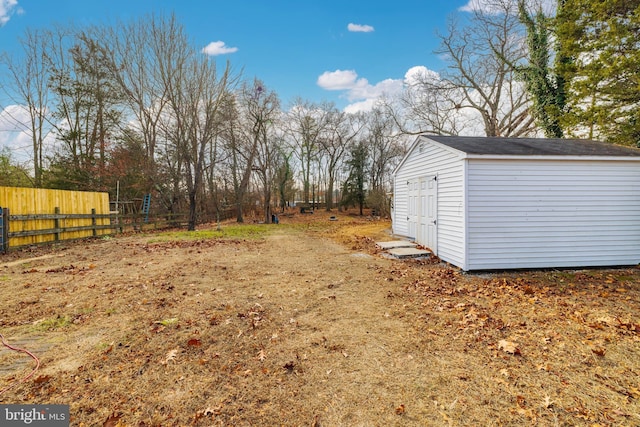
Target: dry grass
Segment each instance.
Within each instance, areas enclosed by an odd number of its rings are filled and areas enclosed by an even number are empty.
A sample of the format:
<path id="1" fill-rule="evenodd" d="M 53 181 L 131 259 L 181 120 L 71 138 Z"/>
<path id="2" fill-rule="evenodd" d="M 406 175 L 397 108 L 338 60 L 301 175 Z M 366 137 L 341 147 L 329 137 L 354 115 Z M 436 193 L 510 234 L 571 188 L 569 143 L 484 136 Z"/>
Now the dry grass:
<path id="1" fill-rule="evenodd" d="M 0 284 L 4 289 L 0 308 L 0 331 L 14 344 L 26 346 L 42 359 L 42 367 L 31 380 L 18 382 L 33 367 L 29 359 L 0 349 L 0 387 L 13 386 L 0 397 L 2 403 L 70 403 L 73 425 L 168 426 L 250 425 L 335 426 L 449 425 L 458 426 L 583 425 L 640 426 L 640 269 L 514 272 L 471 275 L 433 261 L 399 261 L 381 257 L 373 242 L 388 239 L 389 222 L 334 213 L 338 221 L 329 221 L 329 214 L 318 212 L 312 215 L 293 215 L 247 239 L 239 235 L 191 239 L 179 236 L 137 235 L 13 253 L 0 258 Z"/>

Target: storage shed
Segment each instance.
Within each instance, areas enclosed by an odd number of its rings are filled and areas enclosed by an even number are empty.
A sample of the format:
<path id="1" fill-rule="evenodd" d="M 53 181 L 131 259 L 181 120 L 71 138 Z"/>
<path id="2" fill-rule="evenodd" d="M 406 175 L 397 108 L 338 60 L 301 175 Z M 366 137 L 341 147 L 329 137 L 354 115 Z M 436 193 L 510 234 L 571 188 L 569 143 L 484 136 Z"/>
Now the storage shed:
<path id="1" fill-rule="evenodd" d="M 415 141 L 395 171 L 392 221 L 394 234 L 408 237 L 428 248 L 441 259 L 466 270 L 637 265 L 640 261 L 640 150 L 587 140 L 517 138 L 461 137 L 421 135 Z"/>

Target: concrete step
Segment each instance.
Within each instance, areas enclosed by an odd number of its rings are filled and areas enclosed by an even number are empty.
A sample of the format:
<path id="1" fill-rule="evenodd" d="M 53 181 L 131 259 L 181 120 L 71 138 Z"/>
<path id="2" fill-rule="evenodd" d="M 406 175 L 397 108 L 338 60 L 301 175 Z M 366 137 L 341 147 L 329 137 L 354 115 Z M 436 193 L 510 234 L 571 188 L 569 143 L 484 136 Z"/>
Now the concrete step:
<path id="1" fill-rule="evenodd" d="M 384 250 L 387 250 L 397 248 L 413 248 L 417 246 L 417 244 L 413 242 L 404 240 L 395 240 L 397 241 L 376 242 L 376 245 L 380 248 Z"/>
<path id="2" fill-rule="evenodd" d="M 387 253 L 395 257 L 400 259 L 407 258 L 428 257 L 432 255 L 431 251 L 416 248 L 414 247 L 397 247 L 399 248 L 394 248 L 386 250 Z"/>

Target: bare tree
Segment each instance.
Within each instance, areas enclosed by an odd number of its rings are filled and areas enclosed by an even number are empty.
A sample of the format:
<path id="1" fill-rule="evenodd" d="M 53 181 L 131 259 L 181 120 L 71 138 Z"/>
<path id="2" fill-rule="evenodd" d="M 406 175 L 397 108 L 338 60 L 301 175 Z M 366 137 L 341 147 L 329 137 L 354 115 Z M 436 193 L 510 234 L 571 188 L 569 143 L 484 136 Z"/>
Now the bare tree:
<path id="1" fill-rule="evenodd" d="M 509 64 L 521 61 L 526 56 L 526 49 L 521 36 L 521 30 L 516 2 L 509 0 L 490 0 L 485 7 L 474 11 L 467 25 L 462 26 L 454 21 L 450 22 L 448 33 L 441 36 L 441 47 L 436 53 L 444 56 L 449 63 L 448 72 L 444 73 L 445 88 L 458 109 L 472 109 L 480 115 L 486 136 L 518 137 L 532 133 L 534 129 L 534 120 L 529 111 L 529 101 L 527 93 L 522 84 L 516 80 L 515 72 Z"/>
<path id="2" fill-rule="evenodd" d="M 367 123 L 366 127 L 367 131 L 368 147 L 370 162 L 369 176 L 370 191 L 375 191 L 386 192 L 389 188 L 384 186 L 391 182 L 391 172 L 397 160 L 403 156 L 405 152 L 405 148 L 400 139 L 400 135 L 393 119 L 386 114 L 384 110 L 378 108 L 367 113 L 366 117 Z"/>
<path id="3" fill-rule="evenodd" d="M 176 61 L 178 52 L 188 52 L 192 50 L 183 27 L 173 14 L 167 17 L 154 15 L 129 23 L 121 23 L 106 30 L 102 37 L 105 49 L 109 54 L 109 64 L 115 79 L 123 93 L 123 98 L 135 120 L 130 121 L 128 125 L 141 135 L 147 155 L 148 169 L 152 173 L 154 168 L 156 147 L 158 140 L 159 124 L 167 102 L 167 89 L 160 71 L 166 68 L 162 63 L 168 61 Z"/>
<path id="4" fill-rule="evenodd" d="M 317 160 L 319 145 L 319 139 L 326 124 L 326 113 L 330 109 L 301 99 L 297 99 L 287 115 L 285 119 L 286 132 L 293 142 L 294 151 L 300 162 L 303 188 L 303 196 L 304 202 L 308 204 L 310 200 L 311 190 L 312 163 Z"/>
<path id="5" fill-rule="evenodd" d="M 197 223 L 197 214 L 199 206 L 198 194 L 202 194 L 206 162 L 209 157 L 207 151 L 220 129 L 219 117 L 234 81 L 228 62 L 222 73 L 218 74 L 215 62 L 205 57 L 196 55 L 192 49 L 181 50 L 182 44 L 168 36 L 165 40 L 171 45 L 164 50 L 164 55 L 158 65 L 167 101 L 167 116 L 162 117 L 162 126 L 165 137 L 173 149 L 171 153 L 180 158 L 185 188 L 186 187 L 189 207 L 188 230 L 194 230 Z"/>
<path id="6" fill-rule="evenodd" d="M 351 143 L 364 126 L 364 122 L 357 117 L 338 110 L 332 105 L 326 105 L 330 108 L 326 113 L 326 125 L 318 141 L 321 149 L 324 155 L 327 180 L 326 205 L 326 210 L 329 211 L 334 208 L 334 187 L 336 182 L 337 174 L 341 166 L 341 162 Z"/>
<path id="7" fill-rule="evenodd" d="M 270 173 L 268 164 L 271 153 L 269 146 L 271 135 L 268 130 L 272 127 L 278 110 L 279 102 L 275 93 L 266 91 L 262 83 L 256 79 L 250 84 L 245 81 L 235 95 L 234 105 L 235 117 L 230 116 L 225 126 L 226 147 L 229 152 L 229 158 L 235 196 L 237 222 L 244 222 L 244 206 L 253 173 L 258 171 L 265 180 Z"/>
<path id="8" fill-rule="evenodd" d="M 21 57 L 13 57 L 6 53 L 0 56 L 0 61 L 5 68 L 8 74 L 2 85 L 3 90 L 15 103 L 24 107 L 28 114 L 29 123 L 19 123 L 19 128 L 30 134 L 32 145 L 32 157 L 34 173 L 34 185 L 38 187 L 42 186 L 42 174 L 44 166 L 43 148 L 45 139 L 51 130 L 49 101 L 50 93 L 48 86 L 49 80 L 49 70 L 46 60 L 46 55 L 50 42 L 51 34 L 46 31 L 27 30 L 25 34 L 19 41 L 22 48 Z"/>
<path id="9" fill-rule="evenodd" d="M 281 138 L 277 135 L 275 126 L 279 118 L 280 104 L 277 94 L 273 91 L 269 91 L 260 80 L 254 79 L 252 87 L 247 85 L 248 92 L 254 95 L 250 97 L 244 96 L 247 117 L 248 121 L 250 138 L 256 142 L 256 151 L 253 164 L 251 169 L 256 172 L 262 185 L 263 199 L 263 209 L 265 217 L 265 223 L 271 223 L 271 194 L 273 186 L 277 159 L 280 148 Z"/>
<path id="10" fill-rule="evenodd" d="M 285 143 L 283 143 L 276 159 L 277 163 L 276 176 L 276 183 L 278 192 L 280 212 L 284 212 L 287 203 L 295 193 L 295 189 L 293 181 L 293 169 L 291 166 L 291 158 L 294 153 L 286 151 Z"/>
<path id="11" fill-rule="evenodd" d="M 242 125 L 238 104 L 239 104 L 237 93 L 234 93 L 229 100 L 224 106 L 223 115 L 226 119 L 223 123 L 220 136 L 222 148 L 226 153 L 224 164 L 227 172 L 225 182 L 229 183 L 233 190 L 233 202 L 236 208 L 236 220 L 240 223 L 244 222 L 244 206 L 245 196 L 249 183 L 255 148 L 246 142 L 241 129 Z"/>
<path id="12" fill-rule="evenodd" d="M 407 80 L 403 91 L 397 99 L 386 99 L 382 104 L 388 117 L 392 118 L 401 133 L 408 135 L 415 135 L 425 133 L 444 135 L 456 135 L 462 133 L 470 123 L 460 114 L 459 96 L 454 95 L 460 91 L 451 87 L 449 82 L 444 81 L 438 73 L 425 68 L 415 70 Z"/>

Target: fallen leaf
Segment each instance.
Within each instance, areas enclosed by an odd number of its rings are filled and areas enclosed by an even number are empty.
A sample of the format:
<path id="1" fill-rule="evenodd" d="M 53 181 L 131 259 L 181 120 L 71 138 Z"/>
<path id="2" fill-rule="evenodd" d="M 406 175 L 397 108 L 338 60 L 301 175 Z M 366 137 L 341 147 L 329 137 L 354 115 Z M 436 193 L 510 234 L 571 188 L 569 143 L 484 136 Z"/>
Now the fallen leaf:
<path id="1" fill-rule="evenodd" d="M 175 362 L 179 349 L 180 348 L 176 348 L 171 350 L 170 350 L 163 361 L 161 361 L 161 364 L 165 365 L 170 362 L 172 361 Z"/>
<path id="2" fill-rule="evenodd" d="M 40 384 L 48 382 L 51 378 L 49 375 L 40 375 L 34 379 L 34 381 L 36 384 Z"/>
<path id="3" fill-rule="evenodd" d="M 606 349 L 602 348 L 595 348 L 597 349 L 592 349 L 592 352 L 598 356 L 600 357 L 604 357 L 606 353 Z"/>
<path id="4" fill-rule="evenodd" d="M 116 427 L 119 423 L 120 418 L 121 420 L 122 415 L 113 413 L 107 418 L 103 424 L 103 427 Z"/>
<path id="5" fill-rule="evenodd" d="M 196 338 L 193 338 L 189 340 L 187 344 L 189 345 L 187 346 L 191 346 L 198 347 L 202 345 L 202 344 L 200 340 Z"/>
<path id="6" fill-rule="evenodd" d="M 266 359 L 266 355 L 264 351 L 265 350 L 260 350 L 260 351 L 257 356 L 259 361 L 264 361 Z"/>
<path id="7" fill-rule="evenodd" d="M 498 343 L 498 349 L 503 351 L 506 353 L 516 355 L 520 355 L 521 353 L 517 346 L 517 344 L 513 342 L 505 340 L 500 340 Z"/>

